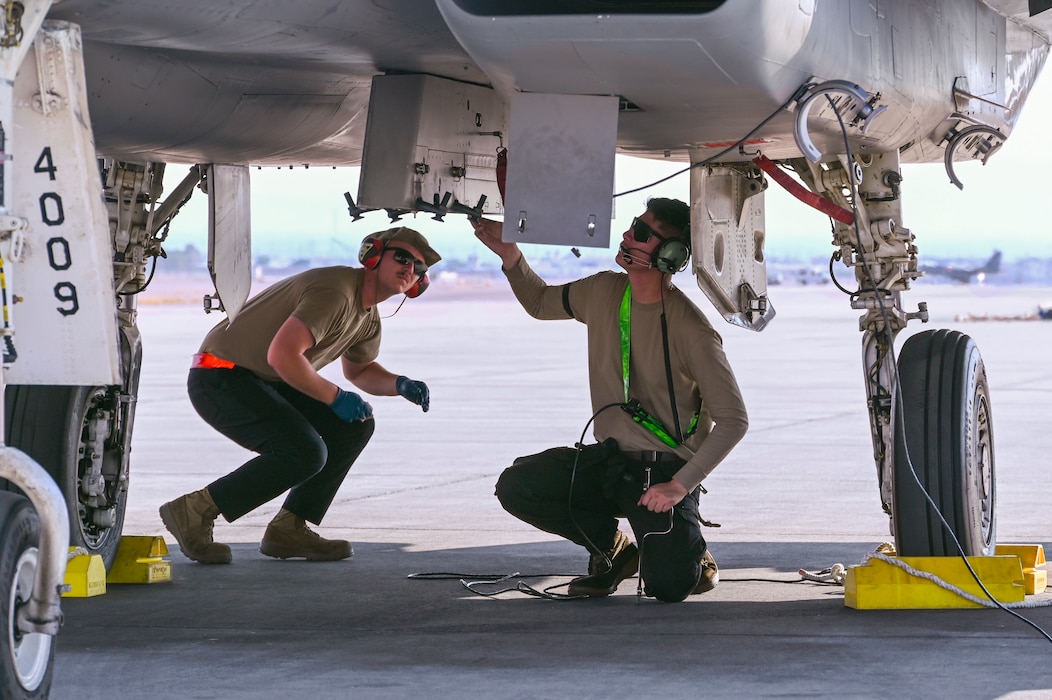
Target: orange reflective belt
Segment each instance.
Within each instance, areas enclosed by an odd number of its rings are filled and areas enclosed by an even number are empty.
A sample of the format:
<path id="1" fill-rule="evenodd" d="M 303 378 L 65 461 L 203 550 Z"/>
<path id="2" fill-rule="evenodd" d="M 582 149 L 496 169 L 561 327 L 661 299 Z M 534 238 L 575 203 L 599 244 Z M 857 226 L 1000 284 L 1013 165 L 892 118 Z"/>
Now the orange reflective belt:
<path id="1" fill-rule="evenodd" d="M 198 353 L 193 356 L 191 368 L 217 368 L 230 369 L 235 367 L 235 364 L 229 361 L 218 358 L 209 353 Z"/>

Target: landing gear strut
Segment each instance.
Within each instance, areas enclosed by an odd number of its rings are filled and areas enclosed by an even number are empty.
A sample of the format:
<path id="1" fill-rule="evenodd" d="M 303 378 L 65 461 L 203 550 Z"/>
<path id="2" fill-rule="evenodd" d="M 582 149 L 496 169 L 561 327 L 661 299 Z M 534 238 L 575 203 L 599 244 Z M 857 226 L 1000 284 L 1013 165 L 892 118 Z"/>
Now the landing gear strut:
<path id="1" fill-rule="evenodd" d="M 982 360 L 974 341 L 959 332 L 944 330 L 922 332 L 906 340 L 897 364 L 894 355 L 895 336 L 914 318 L 927 322 L 927 307 L 923 303 L 911 314 L 902 310 L 901 295 L 919 275 L 912 233 L 896 223 L 901 220 L 899 160 L 896 152 L 816 164 L 800 159 L 792 164 L 813 191 L 855 212 L 854 223 L 834 222 L 834 241 L 841 261 L 854 268 L 859 290 L 852 295 L 852 307 L 864 311 L 859 323 L 863 334 L 863 359 L 870 421 L 882 504 L 888 515 L 898 554 L 912 556 L 954 556 L 960 553 L 954 541 L 955 537 L 966 555 L 990 555 L 995 549 L 995 504 L 993 440 L 989 391 Z M 946 518 L 944 525 L 931 503 Z"/>

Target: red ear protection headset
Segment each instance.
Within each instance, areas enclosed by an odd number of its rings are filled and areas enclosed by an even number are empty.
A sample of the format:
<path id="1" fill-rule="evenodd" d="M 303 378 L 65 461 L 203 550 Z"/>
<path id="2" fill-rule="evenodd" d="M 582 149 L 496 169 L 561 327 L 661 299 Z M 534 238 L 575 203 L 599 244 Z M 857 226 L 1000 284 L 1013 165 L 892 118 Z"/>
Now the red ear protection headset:
<path id="1" fill-rule="evenodd" d="M 358 255 L 360 263 L 367 269 L 374 269 L 379 265 L 384 248 L 382 240 L 372 236 L 367 236 L 362 242 Z"/>
<path id="2" fill-rule="evenodd" d="M 408 290 L 405 293 L 408 298 L 415 298 L 421 295 L 428 287 L 430 282 L 427 273 L 423 273 L 425 274 L 419 278 L 417 283 Z"/>
<path id="3" fill-rule="evenodd" d="M 383 240 L 373 236 L 367 236 L 362 242 L 359 252 L 359 260 L 363 267 L 369 270 L 376 269 L 379 265 L 385 250 Z M 430 281 L 426 271 L 411 288 L 405 293 L 408 298 L 415 298 L 419 296 L 428 288 Z"/>

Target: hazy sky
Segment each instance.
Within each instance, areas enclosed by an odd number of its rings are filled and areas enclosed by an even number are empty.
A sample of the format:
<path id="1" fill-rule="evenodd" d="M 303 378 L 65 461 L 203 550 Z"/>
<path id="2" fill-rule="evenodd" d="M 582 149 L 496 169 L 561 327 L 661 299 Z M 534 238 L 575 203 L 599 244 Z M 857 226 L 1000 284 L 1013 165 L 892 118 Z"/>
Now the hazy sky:
<path id="1" fill-rule="evenodd" d="M 923 258 L 984 257 L 997 248 L 1010 260 L 1028 256 L 1052 257 L 1052 187 L 1048 186 L 1052 152 L 1042 133 L 1052 122 L 1052 71 L 1046 69 L 1039 79 L 1008 142 L 983 166 L 975 162 L 956 164 L 955 171 L 965 187 L 962 192 L 950 183 L 942 164 L 903 165 L 903 224 L 912 230 Z M 384 212 L 371 212 L 358 222 L 351 222 L 342 193 L 348 191 L 357 196 L 358 168 L 266 169 L 251 170 L 254 252 L 289 257 L 355 255 L 362 237 L 390 226 Z M 768 256 L 779 257 L 796 254 L 803 258 L 827 257 L 832 251 L 829 221 L 786 193 L 772 181 L 766 195 Z M 422 214 L 402 220 L 425 234 L 446 257 L 462 257 L 480 248 L 463 216 L 451 215 L 441 224 Z M 616 241 L 649 196 L 669 196 L 689 201 L 689 176 L 686 172 L 661 185 L 617 200 L 611 239 Z M 188 242 L 204 249 L 207 220 L 204 195 L 198 191 L 173 224 L 168 246 L 179 250 Z M 684 165 L 618 157 L 615 192 L 625 191 L 683 169 Z M 168 167 L 167 190 L 186 173 L 185 165 Z"/>

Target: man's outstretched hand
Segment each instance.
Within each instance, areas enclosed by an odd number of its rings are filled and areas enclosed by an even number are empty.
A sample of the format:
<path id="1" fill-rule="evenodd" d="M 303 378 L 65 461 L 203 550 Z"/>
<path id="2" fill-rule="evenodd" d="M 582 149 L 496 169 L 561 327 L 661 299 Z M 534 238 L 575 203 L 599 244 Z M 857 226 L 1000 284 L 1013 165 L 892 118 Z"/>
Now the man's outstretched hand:
<path id="1" fill-rule="evenodd" d="M 396 389 L 399 395 L 413 403 L 421 406 L 423 411 L 427 412 L 429 408 L 429 390 L 427 386 L 424 382 L 410 379 L 404 376 L 399 376 L 396 381 Z"/>

